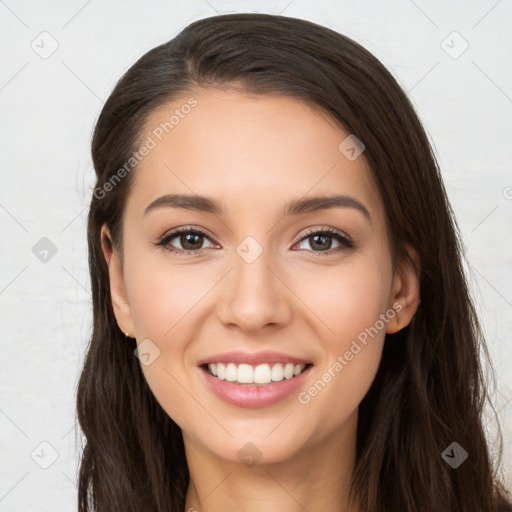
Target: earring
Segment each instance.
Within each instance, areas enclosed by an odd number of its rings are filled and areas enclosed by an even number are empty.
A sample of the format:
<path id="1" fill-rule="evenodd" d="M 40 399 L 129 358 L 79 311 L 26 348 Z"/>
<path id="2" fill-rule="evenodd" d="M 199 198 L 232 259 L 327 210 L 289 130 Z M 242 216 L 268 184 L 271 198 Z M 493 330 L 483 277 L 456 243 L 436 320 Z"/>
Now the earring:
<path id="1" fill-rule="evenodd" d="M 125 337 L 125 338 L 130 339 L 134 339 L 134 337 L 132 336 L 119 325 L 120 330 L 121 330 Z"/>
<path id="2" fill-rule="evenodd" d="M 400 326 L 400 322 L 397 314 L 396 317 L 397 315 L 397 324 L 398 328 L 396 332 L 398 332 L 403 328 L 401 327 Z"/>

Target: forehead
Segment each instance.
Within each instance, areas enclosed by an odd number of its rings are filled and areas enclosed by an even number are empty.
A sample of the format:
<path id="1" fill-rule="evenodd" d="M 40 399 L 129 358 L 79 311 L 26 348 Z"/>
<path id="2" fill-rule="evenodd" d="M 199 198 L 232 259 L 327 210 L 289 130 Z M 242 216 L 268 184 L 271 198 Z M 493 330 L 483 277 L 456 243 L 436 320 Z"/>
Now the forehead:
<path id="1" fill-rule="evenodd" d="M 275 212 L 285 203 L 302 197 L 341 194 L 353 196 L 363 203 L 377 222 L 382 215 L 379 194 L 363 155 L 351 161 L 338 147 L 350 134 L 331 119 L 301 100 L 285 96 L 253 95 L 227 90 L 208 89 L 195 92 L 162 106 L 147 117 L 142 139 L 151 148 L 136 167 L 135 180 L 131 201 L 142 208 L 163 194 L 178 193 L 204 195 L 217 198 L 229 210 L 251 214 L 273 207 Z"/>

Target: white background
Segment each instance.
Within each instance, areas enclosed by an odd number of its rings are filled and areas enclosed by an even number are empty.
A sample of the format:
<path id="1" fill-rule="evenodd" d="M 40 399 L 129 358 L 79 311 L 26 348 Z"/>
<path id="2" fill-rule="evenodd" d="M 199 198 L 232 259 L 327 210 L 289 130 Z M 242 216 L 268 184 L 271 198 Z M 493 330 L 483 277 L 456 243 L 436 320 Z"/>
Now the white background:
<path id="1" fill-rule="evenodd" d="M 76 511 L 75 387 L 91 324 L 89 280 L 86 256 L 86 211 L 94 180 L 90 156 L 90 139 L 94 123 L 115 82 L 143 53 L 175 36 L 179 30 L 197 19 L 230 12 L 259 11 L 307 19 L 332 28 L 356 40 L 380 59 L 408 92 L 435 147 L 450 200 L 462 232 L 473 274 L 471 284 L 496 369 L 497 389 L 492 395 L 505 438 L 504 463 L 509 479 L 512 472 L 512 397 L 512 253 L 511 236 L 512 214 L 512 137 L 511 1 L 504 0 L 446 2 L 401 0 L 392 2 L 350 1 L 171 1 L 26 1 L 0 0 L 2 62 L 0 67 L 1 151 L 0 223 L 3 249 L 0 253 L 1 360 L 0 445 L 0 511 Z M 58 252 L 44 264 L 31 250 L 42 237 L 49 237 Z M 50 49 L 51 37 L 59 43 L 55 53 L 43 60 L 30 44 Z M 52 449 L 41 442 L 49 443 L 58 453 L 58 458 L 45 470 L 34 461 L 51 463 Z M 453 59 L 464 47 L 464 39 L 470 45 L 464 53 Z M 39 36 L 45 30 L 52 36 Z M 492 420 L 487 428 L 494 432 Z"/>

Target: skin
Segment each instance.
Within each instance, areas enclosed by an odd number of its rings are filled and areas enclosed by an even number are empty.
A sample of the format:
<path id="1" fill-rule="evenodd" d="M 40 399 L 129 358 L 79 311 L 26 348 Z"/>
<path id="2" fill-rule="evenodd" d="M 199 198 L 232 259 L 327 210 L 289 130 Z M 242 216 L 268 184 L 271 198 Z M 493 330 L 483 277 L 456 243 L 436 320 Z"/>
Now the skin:
<path id="1" fill-rule="evenodd" d="M 160 350 L 160 356 L 142 370 L 158 402 L 182 429 L 191 478 L 184 510 L 222 511 L 227 510 L 296 512 L 306 510 L 359 510 L 347 501 L 348 483 L 354 467 L 358 406 L 371 385 L 379 365 L 386 333 L 392 333 L 409 323 L 419 304 L 419 284 L 416 272 L 408 265 L 393 275 L 383 205 L 363 156 L 350 162 L 337 148 L 349 133 L 297 98 L 247 95 L 233 90 L 208 89 L 192 94 L 199 104 L 137 165 L 134 186 L 128 198 L 123 221 L 123 259 L 110 247 L 108 227 L 102 229 L 103 252 L 109 267 L 112 303 L 119 326 L 137 339 L 137 344 L 149 338 Z M 204 383 L 196 362 L 205 357 L 236 349 L 252 352 L 275 350 L 302 357 L 315 363 L 308 381 L 299 391 L 307 390 L 346 351 L 361 332 L 370 327 L 397 302 L 402 308 L 307 405 L 299 402 L 296 393 L 271 406 L 255 409 L 236 407 L 221 400 Z M 336 208 L 283 218 L 283 205 L 291 199 L 335 193 L 350 195 L 364 204 L 371 214 L 372 224 L 354 208 Z M 170 192 L 212 196 L 227 205 L 224 216 L 166 207 L 156 208 L 145 216 L 144 209 L 157 198 Z M 192 241 L 192 247 L 204 248 L 201 255 L 177 255 L 153 244 L 176 227 L 191 225 L 207 231 L 209 236 Z M 357 247 L 337 252 L 340 243 L 332 237 L 318 247 L 304 233 L 309 228 L 331 227 L 349 236 Z M 252 236 L 264 251 L 249 265 L 235 250 L 246 236 Z M 154 112 L 147 121 L 147 136 L 191 95 Z M 243 464 L 236 453 L 250 441 L 262 453 L 259 461 L 250 467 Z M 169 245 L 183 249 L 179 234 Z M 406 247 L 419 268 L 418 255 L 411 247 Z M 330 255 L 321 254 L 328 246 L 331 242 Z"/>

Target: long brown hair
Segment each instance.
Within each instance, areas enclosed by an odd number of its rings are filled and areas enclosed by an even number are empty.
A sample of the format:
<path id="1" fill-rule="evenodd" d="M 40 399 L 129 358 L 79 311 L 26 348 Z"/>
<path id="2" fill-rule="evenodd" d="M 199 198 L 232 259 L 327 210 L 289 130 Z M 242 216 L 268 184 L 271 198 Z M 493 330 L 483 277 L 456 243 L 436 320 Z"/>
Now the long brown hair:
<path id="1" fill-rule="evenodd" d="M 96 124 L 92 142 L 92 156 L 97 179 L 88 217 L 88 244 L 93 303 L 93 330 L 77 389 L 77 418 L 85 437 L 78 481 L 79 511 L 134 511 L 183 512 L 189 477 L 181 430 L 161 407 L 150 390 L 134 352 L 136 341 L 125 339 L 115 320 L 110 297 L 108 270 L 101 250 L 100 231 L 104 222 L 109 226 L 114 246 L 122 248 L 121 218 L 136 168 L 122 173 L 123 179 L 112 181 L 140 145 L 148 115 L 158 107 L 205 87 L 229 87 L 256 94 L 275 94 L 299 98 L 325 113 L 365 144 L 364 158 L 368 162 L 383 199 L 395 267 L 407 258 L 404 243 L 416 248 L 421 259 L 421 304 L 409 326 L 386 339 L 380 367 L 372 386 L 359 407 L 356 463 L 351 490 L 364 512 L 395 512 L 442 511 L 485 512 L 512 510 L 507 491 L 500 482 L 498 470 L 502 450 L 501 431 L 498 458 L 494 466 L 484 431 L 483 410 L 489 398 L 482 360 L 483 355 L 492 367 L 463 268 L 463 245 L 432 148 L 411 102 L 388 70 L 373 55 L 351 39 L 332 30 L 304 20 L 269 14 L 243 13 L 204 18 L 189 25 L 172 40 L 147 52 L 123 75 L 106 102 Z M 455 441 L 468 453 L 468 459 L 455 469 L 441 455 Z"/>

